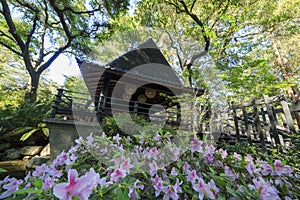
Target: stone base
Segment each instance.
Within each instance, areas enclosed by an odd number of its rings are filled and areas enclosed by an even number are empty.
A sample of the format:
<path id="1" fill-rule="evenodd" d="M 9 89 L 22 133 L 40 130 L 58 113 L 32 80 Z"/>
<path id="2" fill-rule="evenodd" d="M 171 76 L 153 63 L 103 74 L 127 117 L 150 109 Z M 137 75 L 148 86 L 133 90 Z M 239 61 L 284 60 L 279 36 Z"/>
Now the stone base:
<path id="1" fill-rule="evenodd" d="M 84 122 L 71 120 L 67 120 L 48 118 L 49 119 L 45 119 L 42 121 L 46 122 L 49 129 L 50 154 L 50 159 L 51 161 L 55 159 L 63 150 L 68 151 L 71 147 L 75 145 L 75 139 L 79 138 L 80 135 L 84 138 L 85 138 L 90 135 L 91 132 L 95 131 L 99 131 L 99 123 L 91 122 Z"/>

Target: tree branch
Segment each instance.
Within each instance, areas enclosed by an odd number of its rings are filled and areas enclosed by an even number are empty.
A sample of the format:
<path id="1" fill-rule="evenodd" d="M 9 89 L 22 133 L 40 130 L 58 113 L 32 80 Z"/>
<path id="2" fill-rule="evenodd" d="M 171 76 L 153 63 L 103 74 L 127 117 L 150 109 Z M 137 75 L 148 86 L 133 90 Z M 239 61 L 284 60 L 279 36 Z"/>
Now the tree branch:
<path id="1" fill-rule="evenodd" d="M 8 5 L 6 1 L 7 0 L 1 0 L 2 7 L 3 11 L 3 14 L 9 28 L 9 31 L 14 38 L 20 48 L 21 48 L 23 54 L 25 51 L 25 46 L 24 42 L 21 38 L 16 32 L 16 28 L 11 16 L 11 13 Z"/>
<path id="2" fill-rule="evenodd" d="M 0 44 L 6 48 L 19 56 L 23 57 L 22 56 L 22 53 L 21 53 L 16 50 L 11 46 L 4 42 L 3 43 L 0 39 Z"/>
<path id="3" fill-rule="evenodd" d="M 26 44 L 26 48 L 30 48 L 29 47 L 31 40 L 32 37 L 36 29 L 38 18 L 35 14 L 35 18 L 34 19 L 32 28 L 28 36 L 27 35 L 27 40 L 25 46 Z"/>

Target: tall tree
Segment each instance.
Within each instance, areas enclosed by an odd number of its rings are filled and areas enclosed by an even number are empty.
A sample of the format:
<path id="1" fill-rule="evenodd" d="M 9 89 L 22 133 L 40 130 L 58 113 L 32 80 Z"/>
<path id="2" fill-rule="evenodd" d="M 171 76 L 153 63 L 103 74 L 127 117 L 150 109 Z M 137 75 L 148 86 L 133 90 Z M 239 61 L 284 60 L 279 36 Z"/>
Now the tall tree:
<path id="1" fill-rule="evenodd" d="M 18 56 L 22 61 L 29 75 L 29 81 L 25 96 L 25 99 L 29 101 L 35 101 L 37 97 L 37 92 L 41 75 L 53 62 L 57 57 L 63 53 L 70 53 L 82 56 L 89 52 L 94 43 L 105 38 L 109 34 L 109 30 L 112 28 L 109 23 L 109 19 L 117 17 L 122 12 L 126 10 L 129 4 L 129 0 L 116 0 L 110 1 L 92 0 L 87 2 L 80 0 L 73 1 L 67 0 L 43 0 L 39 1 L 31 0 L 1 0 L 0 15 L 0 44 Z"/>

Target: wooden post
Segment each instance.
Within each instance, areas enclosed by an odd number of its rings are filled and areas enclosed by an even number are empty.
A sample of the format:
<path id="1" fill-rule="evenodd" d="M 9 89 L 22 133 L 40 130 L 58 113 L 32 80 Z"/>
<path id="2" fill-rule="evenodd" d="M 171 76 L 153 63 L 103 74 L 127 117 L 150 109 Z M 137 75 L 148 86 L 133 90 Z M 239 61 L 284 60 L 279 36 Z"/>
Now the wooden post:
<path id="1" fill-rule="evenodd" d="M 295 132 L 296 131 L 295 128 L 293 119 L 288 105 L 286 101 L 282 101 L 280 102 L 282 106 L 282 107 L 285 117 L 287 124 L 291 132 Z"/>
<path id="2" fill-rule="evenodd" d="M 267 95 L 263 95 L 264 97 L 264 99 L 266 106 L 269 119 L 270 120 L 271 130 L 273 134 L 273 136 L 275 140 L 276 145 L 280 145 L 281 144 L 276 126 L 273 114 L 272 115 L 272 111 L 270 105 L 270 100 L 268 96 Z"/>
<path id="3" fill-rule="evenodd" d="M 240 138 L 239 127 L 237 115 L 236 106 L 235 107 L 234 102 L 232 102 L 232 107 L 233 111 L 234 121 L 236 133 L 237 140 L 240 142 Z"/>
<path id="4" fill-rule="evenodd" d="M 61 101 L 61 98 L 63 94 L 64 89 L 60 88 L 56 90 L 58 90 L 58 93 L 56 95 L 56 99 L 54 101 L 54 105 L 50 116 L 52 117 L 50 118 L 55 118 L 55 116 L 57 112 L 59 105 Z"/>
<path id="5" fill-rule="evenodd" d="M 260 140 L 262 147 L 263 150 L 266 151 L 266 148 L 265 141 L 261 126 L 259 116 L 258 110 L 255 102 L 255 98 L 253 96 L 252 99 L 252 103 L 251 101 L 253 108 L 253 112 L 255 120 L 256 128 L 258 134 L 260 138 Z"/>
<path id="6" fill-rule="evenodd" d="M 249 123 L 248 119 L 249 121 L 247 110 L 246 112 L 246 107 L 242 105 L 245 103 L 243 101 L 241 102 L 242 106 L 242 110 L 244 118 L 245 126 L 245 131 L 247 135 L 247 139 L 250 145 L 252 145 L 251 135 L 249 127 Z"/>

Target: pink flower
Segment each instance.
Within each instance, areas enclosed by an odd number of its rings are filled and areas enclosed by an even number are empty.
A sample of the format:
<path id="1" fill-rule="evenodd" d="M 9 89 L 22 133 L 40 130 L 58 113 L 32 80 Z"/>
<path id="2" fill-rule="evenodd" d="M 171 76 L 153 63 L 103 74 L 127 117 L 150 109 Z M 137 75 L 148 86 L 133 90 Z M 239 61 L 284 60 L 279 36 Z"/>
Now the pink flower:
<path id="1" fill-rule="evenodd" d="M 267 163 L 262 163 L 258 164 L 262 167 L 262 172 L 260 173 L 264 176 L 271 175 L 273 175 L 273 169 L 271 165 Z"/>
<path id="2" fill-rule="evenodd" d="M 259 180 L 253 179 L 254 187 L 250 185 L 249 187 L 250 189 L 255 189 L 259 192 L 261 199 L 268 200 L 277 200 L 281 198 L 278 196 L 278 192 L 276 188 L 272 186 L 268 183 L 264 181 L 264 179 L 260 177 Z"/>
<path id="3" fill-rule="evenodd" d="M 159 196 L 161 191 L 162 191 L 163 186 L 163 182 L 161 177 L 157 177 L 157 175 L 155 178 L 151 178 L 152 183 L 155 190 L 155 197 L 158 197 Z"/>
<path id="4" fill-rule="evenodd" d="M 99 182 L 99 174 L 95 173 L 95 172 L 91 167 L 90 171 L 80 178 L 78 178 L 78 172 L 74 169 L 69 169 L 68 174 L 68 182 L 70 183 L 62 183 L 58 184 L 53 187 L 53 194 L 58 198 L 61 200 L 71 200 L 73 196 L 74 197 L 78 197 L 83 200 L 88 200 L 88 197 L 91 195 L 93 188 L 97 186 Z"/>
<path id="5" fill-rule="evenodd" d="M 153 161 L 153 162 L 149 164 L 150 169 L 149 173 L 151 177 L 157 174 L 158 167 L 155 161 Z"/>
<path id="6" fill-rule="evenodd" d="M 213 192 L 215 197 L 218 198 L 220 189 L 216 187 L 215 183 L 213 179 L 212 178 L 208 184 L 210 188 L 211 191 L 212 189 L 212 193 Z"/>
<path id="7" fill-rule="evenodd" d="M 278 175 L 291 175 L 292 171 L 293 171 L 291 167 L 287 165 L 283 166 L 281 161 L 279 160 L 275 160 L 275 164 L 274 162 L 275 168 L 275 174 Z"/>
<path id="8" fill-rule="evenodd" d="M 111 175 L 110 180 L 117 183 L 119 180 L 119 178 L 124 178 L 126 175 L 126 171 L 122 169 L 115 169 Z"/>
<path id="9" fill-rule="evenodd" d="M 42 165 L 37 167 L 35 170 L 35 171 L 32 172 L 32 176 L 37 177 L 41 177 L 44 173 L 44 171 L 45 173 L 47 169 L 48 171 L 48 168 L 46 164 L 42 164 Z"/>
<path id="10" fill-rule="evenodd" d="M 48 190 L 49 189 L 54 185 L 55 181 L 55 180 L 49 177 L 48 177 L 43 181 L 42 190 Z"/>
<path id="11" fill-rule="evenodd" d="M 197 183 L 193 183 L 193 189 L 199 193 L 200 194 L 198 196 L 200 200 L 203 200 L 204 196 L 206 196 L 211 199 L 215 199 L 215 197 L 213 193 L 210 189 L 210 185 L 206 184 L 205 183 L 203 179 L 201 178 L 200 178 Z"/>
<path id="12" fill-rule="evenodd" d="M 162 191 L 165 193 L 163 197 L 163 200 L 169 200 L 170 198 L 174 200 L 178 200 L 179 198 L 178 194 L 175 192 L 172 186 L 168 185 L 168 186 L 163 187 Z"/>
<path id="13" fill-rule="evenodd" d="M 134 165 L 130 164 L 130 158 L 123 158 L 121 161 L 121 163 L 120 168 L 124 170 L 129 173 L 130 169 L 134 167 Z"/>
<path id="14" fill-rule="evenodd" d="M 22 180 L 18 180 L 14 178 L 9 179 L 8 177 L 3 181 L 8 182 L 7 184 L 3 185 L 2 189 L 6 189 L 7 190 L 0 195 L 0 199 L 3 199 L 9 197 L 14 192 L 18 190 L 18 185 L 22 184 L 23 182 Z"/>
<path id="15" fill-rule="evenodd" d="M 253 175 L 254 174 L 258 174 L 261 170 L 262 169 L 257 169 L 254 163 L 250 162 L 246 165 L 246 168 L 248 172 L 252 177 Z"/>
<path id="16" fill-rule="evenodd" d="M 212 153 L 212 155 L 215 151 L 215 147 L 212 145 L 208 145 L 206 146 L 205 147 L 205 152 L 208 153 Z"/>
<path id="17" fill-rule="evenodd" d="M 249 155 L 246 156 L 246 161 L 251 162 L 253 162 L 253 157 Z"/>
<path id="18" fill-rule="evenodd" d="M 205 153 L 204 156 L 204 162 L 207 163 L 211 163 L 211 164 L 215 162 L 216 160 L 213 155 L 213 153 L 209 152 L 210 153 Z"/>
<path id="19" fill-rule="evenodd" d="M 224 168 L 224 172 L 228 177 L 229 175 L 230 180 L 233 181 L 237 178 L 238 178 L 238 176 L 234 171 L 234 170 L 228 168 L 230 167 L 226 166 Z"/>
<path id="20" fill-rule="evenodd" d="M 233 157 L 239 161 L 241 161 L 241 159 L 240 154 L 236 153 L 235 151 Z"/>
<path id="21" fill-rule="evenodd" d="M 173 161 L 177 161 L 179 159 L 180 155 L 180 149 L 177 147 L 174 147 L 170 148 L 170 149 L 172 153 L 172 159 Z"/>
<path id="22" fill-rule="evenodd" d="M 190 172 L 189 168 L 190 170 L 190 165 L 186 162 L 184 162 L 183 167 L 183 171 L 185 174 L 189 174 L 187 173 Z"/>
<path id="23" fill-rule="evenodd" d="M 176 170 L 175 167 L 172 167 L 171 171 L 171 175 L 175 176 L 179 175 L 178 174 Z"/>
<path id="24" fill-rule="evenodd" d="M 193 183 L 198 179 L 199 181 L 199 176 L 197 174 L 196 170 L 192 170 L 192 171 L 188 173 L 187 180 L 188 181 L 192 182 Z"/>
<path id="25" fill-rule="evenodd" d="M 142 190 L 144 189 L 144 185 L 140 184 L 140 181 L 138 180 L 136 180 L 133 186 L 128 186 L 129 191 L 128 196 L 129 198 L 135 200 L 139 198 L 139 196 L 136 190 L 137 189 L 142 189 Z"/>
<path id="26" fill-rule="evenodd" d="M 202 147 L 203 143 L 203 142 L 198 140 L 196 136 L 192 142 L 191 152 L 193 153 L 196 152 L 202 153 L 203 151 Z"/>
<path id="27" fill-rule="evenodd" d="M 218 150 L 220 151 L 219 152 L 221 155 L 222 159 L 225 159 L 227 156 L 228 155 L 226 150 L 224 150 L 222 148 Z"/>

